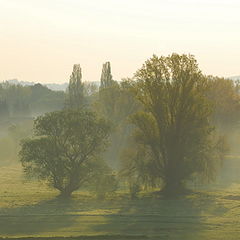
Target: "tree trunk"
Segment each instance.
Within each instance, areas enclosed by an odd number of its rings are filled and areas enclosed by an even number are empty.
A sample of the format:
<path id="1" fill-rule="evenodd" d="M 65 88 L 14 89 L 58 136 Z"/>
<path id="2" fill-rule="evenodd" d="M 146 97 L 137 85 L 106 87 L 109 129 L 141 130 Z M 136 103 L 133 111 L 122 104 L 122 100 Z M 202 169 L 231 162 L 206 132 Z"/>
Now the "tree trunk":
<path id="1" fill-rule="evenodd" d="M 166 181 L 166 182 L 162 190 L 161 191 L 164 195 L 169 196 L 176 196 L 181 194 L 185 192 L 185 190 L 186 190 L 183 182 L 181 181 L 175 181 L 175 179 L 170 180 Z"/>
<path id="2" fill-rule="evenodd" d="M 62 190 L 60 196 L 64 198 L 70 198 L 73 191 L 74 190 L 69 189 L 71 188 L 66 187 L 66 188 Z"/>

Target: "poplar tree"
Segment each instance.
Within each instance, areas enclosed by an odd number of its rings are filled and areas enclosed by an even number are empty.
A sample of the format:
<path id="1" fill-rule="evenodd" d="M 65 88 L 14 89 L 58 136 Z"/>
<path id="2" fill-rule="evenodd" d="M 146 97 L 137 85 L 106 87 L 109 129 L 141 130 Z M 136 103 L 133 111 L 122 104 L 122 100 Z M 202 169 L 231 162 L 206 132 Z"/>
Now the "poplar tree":
<path id="1" fill-rule="evenodd" d="M 100 89 L 101 87 L 101 89 L 109 87 L 113 85 L 114 83 L 114 81 L 112 77 L 111 71 L 111 67 L 110 62 L 107 62 L 103 64 L 102 72 L 100 81 L 101 81 Z"/>
<path id="2" fill-rule="evenodd" d="M 67 105 L 67 108 L 78 109 L 82 108 L 84 105 L 84 87 L 82 81 L 82 70 L 80 66 L 80 64 L 74 64 L 72 73 L 70 77 L 68 89 L 66 105 Z"/>

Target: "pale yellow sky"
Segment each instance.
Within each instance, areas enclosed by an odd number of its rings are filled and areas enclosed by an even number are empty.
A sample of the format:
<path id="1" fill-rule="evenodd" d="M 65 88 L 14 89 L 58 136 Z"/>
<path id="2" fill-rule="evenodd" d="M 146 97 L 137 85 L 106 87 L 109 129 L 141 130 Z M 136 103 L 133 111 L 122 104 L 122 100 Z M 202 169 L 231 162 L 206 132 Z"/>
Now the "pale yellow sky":
<path id="1" fill-rule="evenodd" d="M 240 0 L 130 0 L 0 0 L 0 81 L 15 78 L 25 81 L 48 82 L 68 82 L 73 63 L 80 63 L 83 69 L 83 79 L 89 81 L 99 80 L 103 61 L 111 61 L 113 75 L 116 80 L 126 77 L 131 77 L 144 61 L 154 53 L 160 55 L 167 55 L 173 52 L 194 54 L 198 60 L 201 69 L 207 74 L 226 76 L 240 75 Z"/>

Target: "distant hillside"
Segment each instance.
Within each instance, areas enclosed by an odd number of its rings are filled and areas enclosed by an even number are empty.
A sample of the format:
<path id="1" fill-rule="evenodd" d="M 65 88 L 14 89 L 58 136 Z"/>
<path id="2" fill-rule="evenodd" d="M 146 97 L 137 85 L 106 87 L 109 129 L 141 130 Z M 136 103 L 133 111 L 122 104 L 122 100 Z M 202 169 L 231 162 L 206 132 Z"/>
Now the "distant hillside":
<path id="1" fill-rule="evenodd" d="M 64 83 L 60 84 L 56 83 L 46 83 L 48 84 L 43 84 L 41 85 L 45 86 L 50 89 L 56 91 L 65 91 L 67 89 L 68 83 Z M 32 86 L 36 84 L 35 82 L 20 81 L 17 79 L 13 79 L 5 81 L 11 84 L 17 84 L 15 85 L 19 84 L 23 86 Z"/>

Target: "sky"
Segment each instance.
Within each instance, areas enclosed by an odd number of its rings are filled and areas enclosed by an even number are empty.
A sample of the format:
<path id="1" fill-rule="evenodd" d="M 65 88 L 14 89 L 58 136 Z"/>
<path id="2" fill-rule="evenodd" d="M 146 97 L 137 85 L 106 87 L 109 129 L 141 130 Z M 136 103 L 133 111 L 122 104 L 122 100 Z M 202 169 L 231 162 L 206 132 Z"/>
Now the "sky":
<path id="1" fill-rule="evenodd" d="M 17 78 L 22 81 L 31 81 L 43 83 L 60 83 L 67 82 L 71 73 L 73 64 L 77 63 L 81 64 L 84 81 L 99 81 L 102 65 L 105 61 L 110 61 L 112 66 L 112 73 L 115 80 L 130 77 L 141 67 L 144 62 L 154 54 L 161 55 L 168 55 L 174 52 L 181 54 L 188 53 L 194 54 L 204 74 L 208 74 L 226 77 L 240 75 L 240 0 L 234 0 L 0 0 L 0 81 Z"/>

